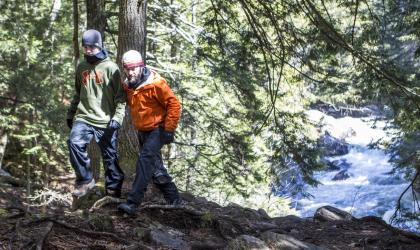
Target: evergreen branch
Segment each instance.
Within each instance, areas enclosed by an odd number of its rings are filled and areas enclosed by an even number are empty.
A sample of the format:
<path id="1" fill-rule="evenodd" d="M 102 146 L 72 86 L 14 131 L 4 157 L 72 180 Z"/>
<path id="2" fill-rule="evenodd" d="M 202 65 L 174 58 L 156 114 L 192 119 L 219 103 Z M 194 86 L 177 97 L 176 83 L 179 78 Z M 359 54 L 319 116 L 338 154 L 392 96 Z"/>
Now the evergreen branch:
<path id="1" fill-rule="evenodd" d="M 407 97 L 411 98 L 415 97 L 418 101 L 420 97 L 414 90 L 408 87 L 401 83 L 387 72 L 384 70 L 379 68 L 368 56 L 364 56 L 361 52 L 356 50 L 349 44 L 345 40 L 332 25 L 325 20 L 316 8 L 314 4 L 311 0 L 302 0 L 303 4 L 302 10 L 305 12 L 313 24 L 332 42 L 338 45 L 353 55 L 372 69 L 378 74 L 399 88 Z M 414 101 L 419 108 L 420 108 L 419 102 Z"/>

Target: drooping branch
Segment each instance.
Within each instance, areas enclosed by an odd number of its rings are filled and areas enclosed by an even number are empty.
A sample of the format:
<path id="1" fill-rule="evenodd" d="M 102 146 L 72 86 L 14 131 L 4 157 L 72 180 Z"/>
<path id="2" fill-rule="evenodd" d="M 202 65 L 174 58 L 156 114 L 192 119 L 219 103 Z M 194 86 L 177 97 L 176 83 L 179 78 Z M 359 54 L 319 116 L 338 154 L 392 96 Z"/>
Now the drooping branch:
<path id="1" fill-rule="evenodd" d="M 395 220 L 396 219 L 398 214 L 401 210 L 401 201 L 406 192 L 411 188 L 413 188 L 414 183 L 418 177 L 419 175 L 419 170 L 417 170 L 411 182 L 410 183 L 403 192 L 402 192 L 397 201 L 397 203 L 395 211 L 390 220 L 391 225 Z"/>
<path id="2" fill-rule="evenodd" d="M 327 22 L 318 10 L 315 5 L 311 0 L 301 0 L 301 8 L 311 21 L 329 41 L 339 46 L 344 49 L 350 53 L 370 68 L 380 76 L 387 80 L 394 85 L 401 89 L 404 94 L 409 98 L 413 99 L 418 107 L 420 108 L 420 95 L 418 94 L 412 89 L 406 86 L 390 74 L 385 70 L 380 68 L 369 56 L 365 55 L 360 51 L 355 50 L 352 45 L 348 44 L 341 34 L 339 34 L 337 30 L 331 24 Z"/>

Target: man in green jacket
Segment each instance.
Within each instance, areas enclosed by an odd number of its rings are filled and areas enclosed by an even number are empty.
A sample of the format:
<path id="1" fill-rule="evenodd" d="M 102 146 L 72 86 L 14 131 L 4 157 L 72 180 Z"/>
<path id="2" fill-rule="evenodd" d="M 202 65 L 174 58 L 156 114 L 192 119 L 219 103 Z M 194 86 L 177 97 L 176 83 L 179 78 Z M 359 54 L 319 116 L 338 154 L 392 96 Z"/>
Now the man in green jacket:
<path id="1" fill-rule="evenodd" d="M 105 185 L 107 194 L 118 198 L 121 194 L 121 189 L 124 178 L 124 174 L 120 167 L 118 162 L 117 145 L 118 130 L 122 123 L 125 114 L 126 96 L 121 84 L 120 73 L 118 66 L 108 58 L 108 52 L 103 48 L 101 35 L 98 31 L 90 29 L 84 32 L 82 39 L 82 44 L 84 51 L 84 60 L 79 63 L 76 70 L 75 89 L 75 93 L 67 114 L 67 125 L 71 130 L 68 142 L 70 157 L 70 161 L 76 173 L 76 183 L 73 195 L 80 197 L 86 194 L 95 184 L 90 165 L 90 160 L 87 153 L 87 146 L 94 137 L 101 150 L 105 172 Z"/>

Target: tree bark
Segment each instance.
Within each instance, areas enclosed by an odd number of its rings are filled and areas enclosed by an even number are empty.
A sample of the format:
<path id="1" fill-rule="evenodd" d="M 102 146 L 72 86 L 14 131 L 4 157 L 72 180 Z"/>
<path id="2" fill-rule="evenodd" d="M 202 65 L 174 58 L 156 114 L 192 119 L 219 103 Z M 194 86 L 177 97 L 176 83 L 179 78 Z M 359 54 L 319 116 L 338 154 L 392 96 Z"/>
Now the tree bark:
<path id="1" fill-rule="evenodd" d="M 105 0 L 87 0 L 86 2 L 87 18 L 87 29 L 95 29 L 97 30 L 101 33 L 102 37 L 102 41 L 104 41 L 105 40 L 104 33 L 106 25 L 105 4 Z"/>
<path id="2" fill-rule="evenodd" d="M 59 12 L 61 8 L 62 3 L 61 0 L 54 0 L 50 16 L 50 22 L 45 32 L 44 33 L 44 37 L 47 39 L 51 31 L 51 29 L 58 16 Z"/>
<path id="3" fill-rule="evenodd" d="M 120 3 L 119 29 L 118 42 L 118 62 L 119 64 L 123 53 L 129 50 L 135 50 L 139 51 L 145 60 L 146 25 L 146 16 L 147 0 L 122 0 Z"/>
<path id="4" fill-rule="evenodd" d="M 79 55 L 80 55 L 78 38 L 79 20 L 78 1 L 79 0 L 73 0 L 73 38 L 74 58 L 74 69 L 76 70 L 77 65 L 79 61 Z"/>
<path id="5" fill-rule="evenodd" d="M 146 18 L 147 0 L 120 0 L 119 21 L 118 46 L 118 63 L 121 69 L 121 60 L 123 53 L 129 50 L 136 50 L 140 52 L 145 62 L 146 22 Z M 139 146 L 136 132 L 132 125 L 129 108 L 127 106 L 126 115 L 119 136 L 120 165 L 124 170 L 128 179 L 135 173 L 136 164 L 139 150 Z"/>
<path id="6" fill-rule="evenodd" d="M 0 128 L 0 174 L 2 171 L 2 162 L 5 152 L 8 140 L 8 135 L 6 131 L 4 129 Z"/>

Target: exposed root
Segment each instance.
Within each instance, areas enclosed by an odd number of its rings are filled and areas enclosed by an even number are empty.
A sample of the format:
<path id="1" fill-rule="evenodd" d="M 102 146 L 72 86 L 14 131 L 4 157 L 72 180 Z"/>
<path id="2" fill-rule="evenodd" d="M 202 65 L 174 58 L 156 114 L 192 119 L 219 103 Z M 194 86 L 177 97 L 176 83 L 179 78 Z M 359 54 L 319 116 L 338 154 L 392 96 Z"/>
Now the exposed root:
<path id="1" fill-rule="evenodd" d="M 190 214 L 194 215 L 201 216 L 205 214 L 204 212 L 198 211 L 191 207 L 186 205 L 165 205 L 151 204 L 149 205 L 144 205 L 140 207 L 140 210 L 150 209 L 154 209 L 173 210 L 182 210 Z"/>
<path id="2" fill-rule="evenodd" d="M 116 203 L 121 203 L 125 201 L 122 199 L 109 196 L 106 196 L 96 201 L 89 210 L 89 212 L 93 212 L 97 210 L 106 205 Z"/>
<path id="3" fill-rule="evenodd" d="M 48 222 L 46 227 L 40 238 L 38 240 L 36 246 L 36 250 L 42 250 L 44 245 L 45 240 L 48 236 L 48 235 L 51 231 L 53 227 L 54 223 L 52 222 Z"/>

